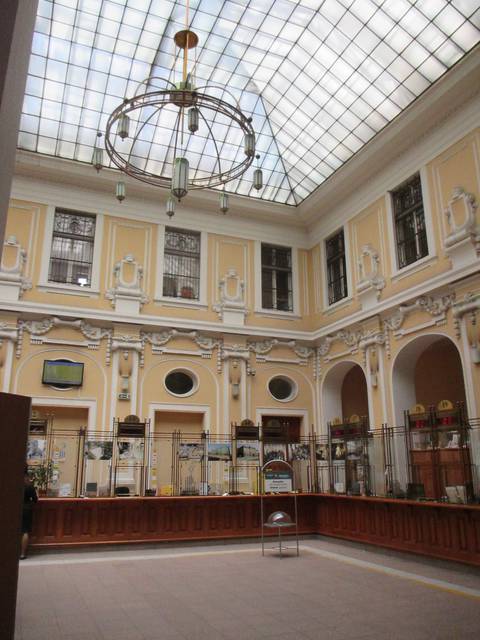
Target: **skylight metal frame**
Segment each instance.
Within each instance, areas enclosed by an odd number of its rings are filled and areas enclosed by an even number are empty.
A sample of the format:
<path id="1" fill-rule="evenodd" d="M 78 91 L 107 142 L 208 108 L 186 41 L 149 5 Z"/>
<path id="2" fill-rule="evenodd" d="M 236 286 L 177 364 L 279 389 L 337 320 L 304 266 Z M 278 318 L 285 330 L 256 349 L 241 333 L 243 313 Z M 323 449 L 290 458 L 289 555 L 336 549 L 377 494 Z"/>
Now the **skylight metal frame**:
<path id="1" fill-rule="evenodd" d="M 480 9 L 476 0 L 416 0 L 325 0 L 317 5 L 304 0 L 192 0 L 192 27 L 201 37 L 196 66 L 199 86 L 216 80 L 228 85 L 245 113 L 252 113 L 264 177 L 264 190 L 258 193 L 254 191 L 249 173 L 229 183 L 230 192 L 294 205 L 300 203 L 480 41 Z M 176 61 L 170 38 L 183 21 L 185 0 L 40 0 L 19 138 L 19 148 L 90 163 L 98 129 L 105 132 L 108 116 L 134 89 L 140 80 L 150 75 L 169 77 Z M 160 161 L 156 155 L 160 149 L 148 142 L 142 146 L 145 166 L 156 166 Z M 243 152 L 242 145 L 222 144 L 219 151 L 235 161 Z M 199 155 L 213 156 L 206 135 L 199 134 Z"/>

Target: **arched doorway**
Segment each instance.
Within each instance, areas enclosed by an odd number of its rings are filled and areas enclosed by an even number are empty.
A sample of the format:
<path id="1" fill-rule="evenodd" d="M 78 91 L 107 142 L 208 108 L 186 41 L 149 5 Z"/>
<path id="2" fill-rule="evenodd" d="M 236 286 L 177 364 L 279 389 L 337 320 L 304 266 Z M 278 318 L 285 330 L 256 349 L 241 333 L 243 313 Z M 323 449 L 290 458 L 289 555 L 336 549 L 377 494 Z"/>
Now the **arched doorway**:
<path id="1" fill-rule="evenodd" d="M 466 426 L 462 413 L 455 409 L 457 403 L 465 404 L 466 397 L 462 362 L 456 345 L 449 337 L 442 334 L 430 334 L 414 338 L 400 350 L 395 360 L 392 371 L 392 383 L 395 423 L 395 427 L 401 427 L 394 439 L 396 487 L 400 492 L 406 490 L 406 497 L 422 496 L 437 499 L 455 492 L 464 502 L 471 489 L 471 477 L 470 456 Z M 446 415 L 441 406 L 450 406 L 451 412 Z"/>
<path id="2" fill-rule="evenodd" d="M 398 354 L 393 365 L 392 378 L 395 424 L 402 425 L 404 421 L 404 411 L 420 403 L 426 407 L 432 405 L 436 406 L 441 400 L 447 399 L 454 403 L 459 402 L 465 403 L 465 388 L 462 364 L 458 350 L 454 342 L 448 337 L 442 334 L 430 334 L 417 337 L 408 343 Z"/>
<path id="3" fill-rule="evenodd" d="M 350 420 L 352 415 L 365 416 L 369 419 L 369 409 L 367 385 L 364 371 L 356 362 L 346 361 L 337 364 L 329 370 L 325 377 L 322 396 L 323 404 L 323 412 L 325 424 L 339 418 L 341 422 Z"/>
<path id="4" fill-rule="evenodd" d="M 319 445 L 317 449 L 317 474 L 319 491 L 327 490 L 337 493 L 364 494 L 370 491 L 369 444 L 368 428 L 369 424 L 369 405 L 367 385 L 364 371 L 356 362 L 347 361 L 336 364 L 326 375 L 323 386 L 323 413 L 325 420 L 323 435 L 319 437 Z"/>

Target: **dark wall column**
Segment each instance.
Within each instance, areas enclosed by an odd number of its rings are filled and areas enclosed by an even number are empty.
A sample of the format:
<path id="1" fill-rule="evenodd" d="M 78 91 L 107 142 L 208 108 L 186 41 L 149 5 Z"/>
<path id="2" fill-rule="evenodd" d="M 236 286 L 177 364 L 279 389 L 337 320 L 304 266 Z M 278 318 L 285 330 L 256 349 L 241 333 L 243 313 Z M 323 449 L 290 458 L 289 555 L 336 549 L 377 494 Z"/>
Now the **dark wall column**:
<path id="1" fill-rule="evenodd" d="M 0 639 L 5 640 L 13 640 L 14 636 L 18 573 L 18 562 L 20 550 L 21 517 L 23 498 L 23 480 L 26 455 L 26 444 L 30 412 L 31 398 L 5 393 L 0 393 L 0 436 L 4 453 L 0 467 Z"/>
<path id="2" fill-rule="evenodd" d="M 27 72 L 38 0 L 0 0 L 0 169 L 0 254 L 3 247 L 5 225 L 14 167 L 20 115 L 24 96 Z"/>

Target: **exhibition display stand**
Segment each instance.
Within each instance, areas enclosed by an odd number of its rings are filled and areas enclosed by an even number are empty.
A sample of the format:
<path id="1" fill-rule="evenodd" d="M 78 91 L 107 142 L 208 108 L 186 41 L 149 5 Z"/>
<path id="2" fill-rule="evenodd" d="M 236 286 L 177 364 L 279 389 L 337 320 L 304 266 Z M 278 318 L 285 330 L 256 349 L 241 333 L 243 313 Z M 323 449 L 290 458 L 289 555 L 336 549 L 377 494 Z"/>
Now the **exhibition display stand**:
<path id="1" fill-rule="evenodd" d="M 269 549 L 277 551 L 282 556 L 283 550 L 296 548 L 296 555 L 299 556 L 298 520 L 297 497 L 294 484 L 294 472 L 292 466 L 286 461 L 280 459 L 277 459 L 266 462 L 261 469 L 261 491 L 260 496 L 261 530 L 262 556 L 265 555 L 265 528 L 277 530 L 278 538 L 278 544 Z M 265 521 L 265 507 L 264 500 L 265 494 L 291 494 L 293 502 L 294 512 L 294 518 L 284 511 L 277 510 L 269 514 Z M 282 544 L 282 530 L 294 529 L 296 547 L 289 547 Z"/>

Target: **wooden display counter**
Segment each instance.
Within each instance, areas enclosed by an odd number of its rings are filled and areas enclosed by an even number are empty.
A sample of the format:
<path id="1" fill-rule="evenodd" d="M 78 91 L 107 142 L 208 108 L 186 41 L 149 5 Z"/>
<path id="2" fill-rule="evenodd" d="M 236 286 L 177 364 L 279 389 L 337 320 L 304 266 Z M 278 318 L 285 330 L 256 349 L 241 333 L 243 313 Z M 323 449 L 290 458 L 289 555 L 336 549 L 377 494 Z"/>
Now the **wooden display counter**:
<path id="1" fill-rule="evenodd" d="M 256 496 L 212 496 L 206 497 L 196 496 L 192 497 L 140 497 L 45 499 L 39 501 L 34 517 L 34 529 L 31 539 L 33 546 L 55 545 L 60 546 L 69 546 L 85 544 L 199 540 L 257 537 L 260 533 L 260 498 Z M 298 495 L 299 533 L 308 534 L 315 532 L 315 506 L 316 496 L 311 494 Z M 264 503 L 266 513 L 281 509 L 293 515 L 293 496 L 266 496 Z"/>
<path id="2" fill-rule="evenodd" d="M 379 498 L 322 495 L 316 502 L 317 533 L 394 549 L 480 566 L 480 506 Z"/>
<path id="3" fill-rule="evenodd" d="M 146 542 L 209 540 L 260 537 L 260 496 L 207 497 L 193 497 L 65 499 L 50 498 L 40 500 L 35 513 L 32 547 L 61 546 Z M 447 559 L 480 566 L 480 510 L 479 506 L 320 494 L 298 494 L 299 534 L 319 534 Z M 278 495 L 265 497 L 265 514 L 279 509 L 293 514 L 293 496 Z"/>

